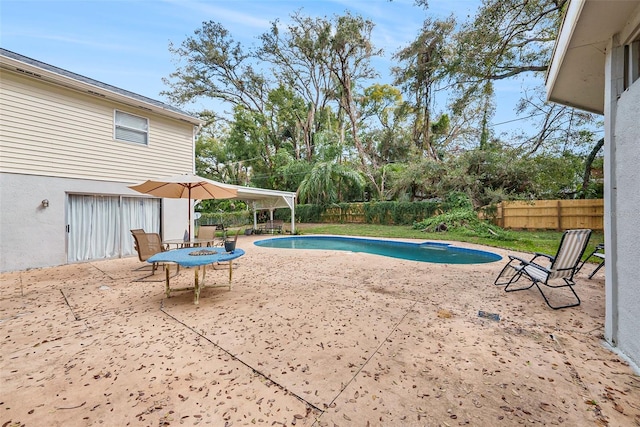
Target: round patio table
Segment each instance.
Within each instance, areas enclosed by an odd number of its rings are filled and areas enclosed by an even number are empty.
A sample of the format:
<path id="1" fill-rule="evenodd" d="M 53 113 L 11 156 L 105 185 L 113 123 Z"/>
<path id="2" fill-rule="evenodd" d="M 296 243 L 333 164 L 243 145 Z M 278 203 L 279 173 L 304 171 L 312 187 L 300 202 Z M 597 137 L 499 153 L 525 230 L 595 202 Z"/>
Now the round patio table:
<path id="1" fill-rule="evenodd" d="M 204 283 L 207 265 L 223 262 L 228 262 L 229 270 L 229 281 L 228 285 L 217 285 L 227 287 L 231 290 L 231 286 L 233 267 L 233 260 L 237 259 L 245 254 L 244 250 L 237 248 L 231 252 L 226 252 L 224 248 L 212 247 L 197 248 L 191 247 L 160 252 L 147 259 L 148 263 L 165 263 L 165 290 L 167 298 L 171 297 L 170 278 L 170 263 L 178 264 L 178 267 L 195 267 L 194 274 L 194 286 L 185 288 L 174 288 L 173 291 L 194 290 L 194 304 L 198 304 L 201 289 L 205 287 Z M 202 282 L 199 281 L 199 271 L 202 267 Z"/>

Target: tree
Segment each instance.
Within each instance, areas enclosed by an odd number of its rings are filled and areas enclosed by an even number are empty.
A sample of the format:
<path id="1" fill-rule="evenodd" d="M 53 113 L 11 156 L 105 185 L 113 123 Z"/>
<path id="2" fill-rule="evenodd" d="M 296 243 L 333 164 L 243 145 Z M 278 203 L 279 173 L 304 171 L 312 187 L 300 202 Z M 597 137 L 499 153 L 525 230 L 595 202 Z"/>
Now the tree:
<path id="1" fill-rule="evenodd" d="M 280 86 L 269 92 L 265 113 L 268 119 L 273 123 L 271 127 L 276 133 L 273 139 L 274 150 L 276 154 L 281 148 L 289 150 L 292 155 L 297 159 L 301 159 L 301 153 L 309 146 L 302 142 L 306 133 L 304 126 L 299 119 L 301 115 L 306 114 L 306 108 L 305 101 L 298 96 L 287 86 L 280 85 Z"/>
<path id="2" fill-rule="evenodd" d="M 517 113 L 537 121 L 533 128 L 538 129 L 535 135 L 521 135 L 517 138 L 521 144 L 528 146 L 528 156 L 540 150 L 555 150 L 561 153 L 568 145 L 577 146 L 592 142 L 591 138 L 580 138 L 589 134 L 585 130 L 593 126 L 594 119 L 592 115 L 571 108 L 548 103 L 541 94 L 543 74 L 547 69 L 568 0 L 483 0 L 482 5 L 472 20 L 464 23 L 459 31 L 455 32 L 448 49 L 446 65 L 450 83 L 455 92 L 454 111 L 461 111 L 470 107 L 478 111 L 478 99 L 488 100 L 493 94 L 493 83 L 499 80 L 515 78 L 529 74 L 539 78 L 540 83 L 533 92 L 525 90 L 525 95 L 518 106 Z M 483 133 L 480 140 L 486 142 L 488 138 L 486 124 L 493 108 L 489 105 L 481 116 Z"/>
<path id="3" fill-rule="evenodd" d="M 229 103 L 234 106 L 241 105 L 249 110 L 263 112 L 266 99 L 269 89 L 269 83 L 263 75 L 255 70 L 251 62 L 253 57 L 250 52 L 244 52 L 240 44 L 232 39 L 228 31 L 219 23 L 209 21 L 203 23 L 202 28 L 195 31 L 194 36 L 189 37 L 178 46 L 170 42 L 169 51 L 185 64 L 162 81 L 171 89 L 162 93 L 179 106 L 203 98 L 218 99 Z"/>
<path id="4" fill-rule="evenodd" d="M 164 81 L 171 88 L 164 93 L 176 104 L 183 105 L 201 99 L 213 99 L 232 105 L 234 114 L 226 141 L 235 154 L 235 165 L 245 159 L 261 159 L 263 163 L 253 162 L 251 180 L 274 181 L 267 177 L 275 172 L 274 156 L 282 149 L 289 150 L 295 160 L 303 158 L 310 162 L 315 161 L 319 137 L 338 136 L 340 153 L 346 152 L 342 118 L 347 117 L 351 125 L 351 137 L 364 170 L 375 185 L 374 174 L 366 168 L 375 169 L 375 158 L 369 158 L 359 135 L 358 89 L 361 83 L 378 75 L 370 64 L 370 58 L 378 54 L 370 41 L 373 23 L 351 15 L 337 16 L 332 20 L 307 18 L 294 13 L 293 22 L 283 33 L 275 21 L 270 31 L 261 36 L 262 46 L 254 51 L 245 51 L 220 24 L 209 21 L 178 46 L 170 45 L 170 51 L 178 57 L 180 67 Z M 272 65 L 270 72 L 271 78 L 266 77 L 267 65 Z"/>
<path id="5" fill-rule="evenodd" d="M 585 165 L 582 182 L 582 187 L 580 193 L 580 198 L 584 199 L 589 196 L 588 191 L 590 184 L 592 168 L 595 162 L 596 157 L 598 153 L 604 145 L 604 138 L 601 138 L 592 149 L 590 153 L 585 162 Z"/>
<path id="6" fill-rule="evenodd" d="M 567 0 L 484 0 L 473 21 L 464 24 L 453 40 L 454 54 L 451 69 L 458 78 L 460 84 L 481 84 L 488 80 L 499 80 L 514 77 L 523 73 L 532 72 L 542 73 L 546 71 Z"/>
<path id="7" fill-rule="evenodd" d="M 345 113 L 350 123 L 351 137 L 359 157 L 362 171 L 376 190 L 380 198 L 381 192 L 376 180 L 374 172 L 378 167 L 376 160 L 369 155 L 362 142 L 359 132 L 360 114 L 356 97 L 357 85 L 378 76 L 376 70 L 372 67 L 370 62 L 371 58 L 381 54 L 381 50 L 376 50 L 371 41 L 371 32 L 375 24 L 358 16 L 354 17 L 348 13 L 343 16 L 338 16 L 333 24 L 331 37 L 329 41 L 330 55 L 324 59 L 326 64 L 337 87 L 335 94 L 341 110 Z"/>
<path id="8" fill-rule="evenodd" d="M 431 126 L 434 86 L 445 78 L 444 55 L 444 48 L 447 41 L 454 29 L 455 21 L 452 16 L 444 20 L 425 19 L 421 33 L 410 45 L 398 51 L 394 56 L 402 65 L 391 68 L 395 77 L 394 84 L 399 85 L 412 101 L 406 101 L 413 114 L 413 139 L 415 145 L 433 159 L 438 159 L 436 150 L 432 145 Z"/>
<path id="9" fill-rule="evenodd" d="M 390 85 L 376 83 L 364 89 L 364 93 L 358 101 L 359 105 L 361 120 L 360 126 L 364 147 L 370 157 L 375 158 L 375 162 L 383 168 L 385 164 L 406 161 L 411 147 L 410 135 L 408 135 L 405 127 L 409 113 L 402 100 L 402 94 L 397 88 Z M 379 188 L 384 192 L 382 181 Z"/>
<path id="10" fill-rule="evenodd" d="M 474 114 L 485 134 L 480 136 L 480 142 L 487 140 L 487 123 L 493 111 L 490 99 L 494 96 L 493 83 L 499 80 L 510 79 L 528 74 L 541 78 L 548 66 L 565 5 L 567 0 L 483 0 L 482 5 L 472 19 L 462 24 L 460 30 L 455 32 L 448 47 L 446 66 L 450 85 L 454 95 L 452 109 L 456 114 L 470 108 L 481 114 Z M 568 113 L 569 109 L 554 108 L 551 104 L 537 103 L 536 115 L 545 115 L 550 119 L 554 117 L 561 120 L 547 122 L 548 126 L 541 126 L 546 131 L 551 127 L 560 128 L 556 123 L 567 122 L 561 115 Z M 529 142 L 537 141 L 538 147 L 544 145 L 548 134 L 543 131 L 536 136 L 529 138 Z M 521 104 L 518 114 L 522 114 L 524 110 Z"/>
<path id="11" fill-rule="evenodd" d="M 575 150 L 585 143 L 593 141 L 589 129 L 593 127 L 595 120 L 594 115 L 562 105 L 545 102 L 543 87 L 538 87 L 533 92 L 526 91 L 517 106 L 517 113 L 529 117 L 537 124 L 533 127 L 537 130 L 534 135 L 527 135 L 521 134 L 517 138 L 526 151 L 526 155 L 531 155 L 539 151 L 546 150 L 558 151 Z"/>
<path id="12" fill-rule="evenodd" d="M 225 145 L 217 138 L 205 130 L 197 136 L 195 147 L 195 158 L 196 174 L 223 182 L 229 179 L 224 169 L 224 165 L 227 161 L 228 155 Z"/>
<path id="13" fill-rule="evenodd" d="M 312 167 L 312 164 L 303 159 L 294 159 L 290 154 L 283 150 L 281 150 L 276 155 L 274 160 L 276 161 L 276 174 L 277 188 L 286 191 L 296 192 L 304 178 L 304 177 L 308 175 Z"/>
<path id="14" fill-rule="evenodd" d="M 341 193 L 350 188 L 363 189 L 365 181 L 362 176 L 355 170 L 350 168 L 343 164 L 339 164 L 334 162 L 318 162 L 313 167 L 309 173 L 301 183 L 298 192 L 300 201 L 305 201 L 316 204 L 326 205 L 342 201 L 341 197 Z"/>
<path id="15" fill-rule="evenodd" d="M 560 153 L 554 153 L 544 152 L 538 153 L 534 156 L 525 159 L 534 166 L 531 176 L 532 186 L 532 193 L 536 198 L 543 199 L 559 199 L 574 198 L 578 195 L 581 188 L 584 164 L 584 156 L 566 150 Z"/>
<path id="16" fill-rule="evenodd" d="M 262 45 L 258 51 L 258 57 L 274 65 L 274 73 L 277 79 L 297 94 L 306 103 L 306 111 L 298 111 L 294 113 L 298 125 L 301 129 L 305 147 L 305 158 L 309 161 L 313 161 L 315 153 L 314 135 L 322 127 L 322 122 L 317 119 L 319 112 L 325 110 L 330 103 L 334 85 L 325 58 L 330 56 L 331 23 L 325 19 L 304 17 L 298 12 L 291 15 L 292 23 L 286 27 L 286 31 L 282 31 L 278 25 L 278 21 L 273 22 L 271 30 L 261 36 Z"/>

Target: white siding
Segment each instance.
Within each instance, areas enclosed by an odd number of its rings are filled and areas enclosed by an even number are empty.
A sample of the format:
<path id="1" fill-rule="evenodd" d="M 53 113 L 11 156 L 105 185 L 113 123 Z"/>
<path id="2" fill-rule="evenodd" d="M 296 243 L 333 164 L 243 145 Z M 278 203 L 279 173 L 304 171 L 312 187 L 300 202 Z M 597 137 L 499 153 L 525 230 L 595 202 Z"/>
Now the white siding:
<path id="1" fill-rule="evenodd" d="M 0 74 L 0 115 L 1 119 L 0 140 L 0 171 L 4 172 L 59 177 L 113 181 L 134 182 L 153 177 L 189 172 L 193 172 L 193 124 L 161 116 L 141 108 L 128 107 L 105 99 L 4 70 Z M 149 118 L 149 146 L 115 140 L 113 136 L 113 118 L 115 109 Z"/>

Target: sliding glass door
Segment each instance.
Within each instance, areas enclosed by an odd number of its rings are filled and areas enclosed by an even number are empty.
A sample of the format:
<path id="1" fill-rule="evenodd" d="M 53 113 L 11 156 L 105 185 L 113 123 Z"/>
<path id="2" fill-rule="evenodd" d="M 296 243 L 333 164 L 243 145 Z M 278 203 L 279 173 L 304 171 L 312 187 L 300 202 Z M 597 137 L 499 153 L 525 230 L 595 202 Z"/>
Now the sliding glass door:
<path id="1" fill-rule="evenodd" d="M 72 262 L 128 256 L 134 254 L 133 241 L 130 233 L 130 229 L 141 228 L 148 232 L 160 232 L 160 199 L 115 196 L 85 195 L 69 194 L 67 210 L 67 256 L 68 262 Z"/>

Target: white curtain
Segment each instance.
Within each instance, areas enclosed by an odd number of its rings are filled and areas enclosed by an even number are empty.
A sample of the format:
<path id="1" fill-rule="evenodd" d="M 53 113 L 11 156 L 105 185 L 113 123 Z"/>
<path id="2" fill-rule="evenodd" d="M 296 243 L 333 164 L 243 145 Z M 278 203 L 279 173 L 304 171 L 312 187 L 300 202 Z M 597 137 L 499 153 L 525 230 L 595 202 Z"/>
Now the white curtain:
<path id="1" fill-rule="evenodd" d="M 113 196 L 69 195 L 68 200 L 68 262 L 118 257 L 134 254 L 133 243 L 129 229 L 141 228 L 148 232 L 160 232 L 160 199 L 136 198 Z"/>
<path id="2" fill-rule="evenodd" d="M 123 256 L 135 254 L 134 243 L 130 230 L 133 229 L 142 229 L 146 232 L 153 233 L 160 233 L 160 199 L 127 197 L 122 197 L 122 229 L 123 239 L 122 252 Z"/>

